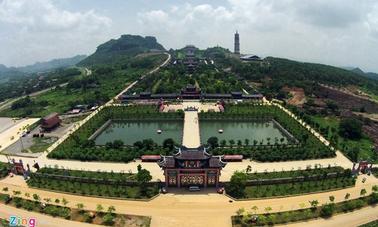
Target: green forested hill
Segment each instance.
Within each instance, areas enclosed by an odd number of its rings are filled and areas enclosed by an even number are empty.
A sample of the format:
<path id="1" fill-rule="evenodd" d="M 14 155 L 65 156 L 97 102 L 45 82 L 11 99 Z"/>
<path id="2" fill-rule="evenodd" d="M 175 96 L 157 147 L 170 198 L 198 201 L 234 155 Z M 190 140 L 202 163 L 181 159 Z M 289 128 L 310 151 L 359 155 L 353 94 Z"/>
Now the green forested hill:
<path id="1" fill-rule="evenodd" d="M 264 83 L 265 90 L 273 92 L 277 92 L 285 85 L 305 88 L 307 92 L 312 90 L 313 85 L 319 83 L 331 85 L 339 87 L 350 85 L 358 86 L 366 89 L 375 94 L 378 94 L 378 81 L 362 76 L 354 72 L 336 67 L 320 64 L 298 62 L 286 59 L 269 57 L 264 60 L 265 64 L 243 63 L 235 63 L 233 69 L 240 75 L 246 79 Z"/>
<path id="2" fill-rule="evenodd" d="M 149 36 L 144 37 L 137 35 L 123 35 L 118 39 L 113 39 L 98 46 L 96 52 L 85 59 L 78 64 L 81 65 L 85 65 L 112 64 L 116 64 L 124 61 L 131 57 L 133 57 L 138 54 L 151 51 L 152 50 L 156 50 L 165 51 L 164 47 L 158 43 L 155 37 Z"/>

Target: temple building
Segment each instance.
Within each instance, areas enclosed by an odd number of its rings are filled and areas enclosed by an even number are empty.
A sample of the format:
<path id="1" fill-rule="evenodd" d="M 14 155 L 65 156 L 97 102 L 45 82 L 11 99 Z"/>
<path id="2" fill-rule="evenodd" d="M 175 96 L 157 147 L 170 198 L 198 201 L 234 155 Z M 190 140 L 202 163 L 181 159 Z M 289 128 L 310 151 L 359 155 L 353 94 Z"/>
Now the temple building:
<path id="1" fill-rule="evenodd" d="M 171 156 L 162 156 L 158 164 L 164 171 L 166 187 L 187 187 L 191 186 L 210 187 L 218 187 L 221 170 L 227 164 L 222 160 L 222 156 L 214 156 L 208 153 L 207 152 L 205 147 L 201 146 L 197 148 L 188 148 L 184 146 L 179 148 L 177 153 Z"/>
<path id="2" fill-rule="evenodd" d="M 192 45 L 188 45 L 184 48 L 185 52 L 185 57 L 183 60 L 184 65 L 186 66 L 189 73 L 193 73 L 196 67 L 198 66 L 199 60 L 196 56 L 195 53 L 197 50 L 198 49 L 194 46 Z"/>
<path id="3" fill-rule="evenodd" d="M 239 34 L 236 30 L 236 33 L 234 35 L 234 54 L 240 55 L 240 43 Z"/>
<path id="4" fill-rule="evenodd" d="M 61 120 L 58 113 L 52 113 L 47 116 L 43 118 L 42 117 L 41 124 L 41 128 L 46 131 L 49 131 L 59 126 L 61 122 Z"/>

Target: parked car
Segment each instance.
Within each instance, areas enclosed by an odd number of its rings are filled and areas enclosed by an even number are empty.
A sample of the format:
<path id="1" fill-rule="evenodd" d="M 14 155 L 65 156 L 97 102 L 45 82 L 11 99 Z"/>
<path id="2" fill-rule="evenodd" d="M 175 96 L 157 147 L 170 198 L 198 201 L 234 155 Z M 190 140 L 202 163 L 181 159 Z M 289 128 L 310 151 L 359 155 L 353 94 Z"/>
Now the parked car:
<path id="1" fill-rule="evenodd" d="M 190 186 L 189 189 L 189 191 L 200 191 L 200 187 L 198 186 Z"/>

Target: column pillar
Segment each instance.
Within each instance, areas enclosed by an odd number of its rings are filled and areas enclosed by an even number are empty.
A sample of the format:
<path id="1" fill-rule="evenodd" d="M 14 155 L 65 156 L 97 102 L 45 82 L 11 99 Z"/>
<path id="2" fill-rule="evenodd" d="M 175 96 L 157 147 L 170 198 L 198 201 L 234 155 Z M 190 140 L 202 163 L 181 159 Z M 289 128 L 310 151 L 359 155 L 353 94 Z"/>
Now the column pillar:
<path id="1" fill-rule="evenodd" d="M 205 170 L 204 179 L 204 187 L 207 188 L 207 182 L 208 184 L 207 179 L 207 173 L 208 175 L 207 170 Z"/>
<path id="2" fill-rule="evenodd" d="M 181 181 L 180 183 L 181 179 L 181 175 L 179 171 L 177 171 L 177 185 L 179 189 L 181 186 Z"/>
<path id="3" fill-rule="evenodd" d="M 169 178 L 168 180 L 169 177 L 166 168 L 164 171 L 165 178 L 165 182 L 166 188 L 168 188 L 169 182 Z"/>

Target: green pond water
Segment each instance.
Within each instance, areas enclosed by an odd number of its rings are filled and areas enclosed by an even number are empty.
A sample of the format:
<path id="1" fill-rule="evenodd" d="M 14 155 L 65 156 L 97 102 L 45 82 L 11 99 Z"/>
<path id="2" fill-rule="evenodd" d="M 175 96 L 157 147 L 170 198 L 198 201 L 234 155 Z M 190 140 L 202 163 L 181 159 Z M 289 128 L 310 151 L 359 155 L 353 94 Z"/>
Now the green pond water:
<path id="1" fill-rule="evenodd" d="M 277 137 L 279 145 L 281 142 L 281 138 L 284 138 L 283 144 L 288 143 L 288 140 L 284 133 L 271 121 L 263 122 L 239 121 L 208 121 L 204 120 L 200 122 L 201 143 L 203 144 L 206 143 L 209 138 L 214 136 L 218 138 L 219 142 L 222 140 L 226 140 L 228 145 L 230 140 L 234 140 L 236 145 L 238 140 L 241 140 L 244 145 L 245 138 L 249 140 L 249 144 L 252 145 L 254 140 L 258 141 L 258 145 L 262 140 L 264 145 L 268 142 L 267 138 L 270 138 L 270 144 L 274 144 Z M 223 133 L 218 132 L 219 129 L 223 129 Z"/>
<path id="2" fill-rule="evenodd" d="M 121 140 L 127 145 L 133 145 L 135 142 L 144 140 L 145 139 L 151 139 L 155 142 L 161 145 L 166 138 L 172 138 L 176 143 L 181 143 L 182 139 L 183 127 L 183 121 L 127 121 L 129 122 L 122 121 L 114 121 L 100 133 L 95 139 L 95 145 L 104 145 L 108 142 L 112 142 L 115 140 Z M 158 129 L 162 130 L 161 134 L 156 133 Z"/>

